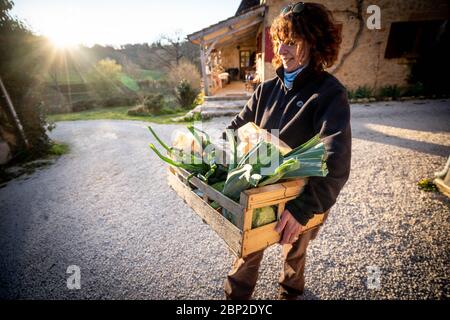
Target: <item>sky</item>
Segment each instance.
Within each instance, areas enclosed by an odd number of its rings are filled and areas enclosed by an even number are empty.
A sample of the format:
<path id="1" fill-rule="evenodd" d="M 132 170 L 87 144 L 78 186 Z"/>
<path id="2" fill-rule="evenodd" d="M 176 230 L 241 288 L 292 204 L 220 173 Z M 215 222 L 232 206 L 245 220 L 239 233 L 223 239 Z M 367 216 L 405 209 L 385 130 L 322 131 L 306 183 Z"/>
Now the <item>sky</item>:
<path id="1" fill-rule="evenodd" d="M 80 44 L 91 46 L 96 44 L 117 46 L 128 43 L 150 43 L 158 39 L 161 34 L 173 34 L 178 30 L 184 35 L 197 31 L 234 15 L 241 0 L 165 0 L 108 0 L 14 0 L 14 7 L 11 14 L 23 21 L 37 34 L 48 36 L 58 45 L 62 46 Z"/>

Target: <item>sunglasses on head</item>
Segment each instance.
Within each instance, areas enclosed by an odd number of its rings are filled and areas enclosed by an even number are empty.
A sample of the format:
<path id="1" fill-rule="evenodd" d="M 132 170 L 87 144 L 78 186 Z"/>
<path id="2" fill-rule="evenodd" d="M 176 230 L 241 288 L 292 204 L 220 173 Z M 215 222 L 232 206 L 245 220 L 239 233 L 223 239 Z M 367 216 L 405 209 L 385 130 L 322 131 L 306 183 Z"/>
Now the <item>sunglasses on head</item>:
<path id="1" fill-rule="evenodd" d="M 303 2 L 299 2 L 295 4 L 291 4 L 283 8 L 280 13 L 284 16 L 290 13 L 296 14 L 300 14 L 304 9 L 305 8 L 305 4 Z"/>

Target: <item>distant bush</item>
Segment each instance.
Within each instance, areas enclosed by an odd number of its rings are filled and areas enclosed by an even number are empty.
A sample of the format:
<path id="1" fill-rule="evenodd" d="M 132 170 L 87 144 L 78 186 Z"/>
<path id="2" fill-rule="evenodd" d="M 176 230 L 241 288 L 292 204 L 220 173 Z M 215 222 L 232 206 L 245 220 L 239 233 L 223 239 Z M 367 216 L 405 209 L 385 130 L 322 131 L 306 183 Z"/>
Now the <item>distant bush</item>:
<path id="1" fill-rule="evenodd" d="M 352 100 L 355 99 L 355 91 L 353 90 L 347 90 L 347 94 L 348 100 Z"/>
<path id="2" fill-rule="evenodd" d="M 80 112 L 90 110 L 97 108 L 105 107 L 130 106 L 134 106 L 137 102 L 137 97 L 119 96 L 121 97 L 112 97 L 104 99 L 89 99 L 77 101 L 72 103 L 72 112 Z"/>
<path id="3" fill-rule="evenodd" d="M 168 75 L 168 82 L 171 87 L 174 88 L 178 87 L 181 81 L 185 81 L 189 84 L 191 88 L 196 90 L 200 90 L 201 77 L 198 68 L 191 62 L 187 60 L 182 59 L 179 64 L 171 68 Z"/>
<path id="4" fill-rule="evenodd" d="M 187 80 L 184 79 L 180 81 L 180 82 L 177 86 L 175 91 L 175 95 L 178 102 L 182 108 L 186 109 L 190 109 L 194 106 L 194 102 L 196 99 L 199 93 L 199 89 L 195 88 L 193 88 Z"/>
<path id="5" fill-rule="evenodd" d="M 128 110 L 127 114 L 130 116 L 150 116 L 152 115 L 145 106 L 141 105 L 138 105 Z"/>
<path id="6" fill-rule="evenodd" d="M 137 81 L 137 83 L 139 87 L 140 90 L 150 92 L 156 92 L 160 90 L 161 85 L 160 81 L 151 79 L 144 79 L 146 80 L 141 80 Z"/>
<path id="7" fill-rule="evenodd" d="M 164 96 L 161 94 L 156 94 L 154 95 L 149 95 L 145 96 L 143 103 L 144 106 L 151 112 L 156 113 L 160 111 L 164 106 L 165 101 L 164 100 Z"/>
<path id="8" fill-rule="evenodd" d="M 177 109 L 168 107 L 164 107 L 160 112 L 159 114 L 175 114 L 182 111 L 181 109 Z"/>
<path id="9" fill-rule="evenodd" d="M 439 97 L 439 94 L 435 94 L 435 96 L 433 96 L 429 93 L 421 82 L 416 82 L 405 87 L 396 85 L 389 85 L 383 86 L 375 90 L 367 86 L 361 86 L 354 90 L 348 90 L 348 97 L 351 102 L 360 101 L 360 99 L 371 101 L 382 100 L 405 100 L 413 98 L 434 97 Z"/>
<path id="10" fill-rule="evenodd" d="M 428 192 L 433 191 L 437 191 L 437 187 L 436 186 L 431 179 L 426 178 L 422 178 L 417 184 L 418 188 L 421 190 Z"/>
<path id="11" fill-rule="evenodd" d="M 120 79 L 120 75 L 122 71 L 122 66 L 112 59 L 107 58 L 98 61 L 95 65 L 89 72 L 87 76 L 89 83 L 89 89 L 95 92 L 99 99 L 108 99 L 111 95 L 115 95 L 123 93 L 126 91 L 126 87 L 122 85 Z"/>
<path id="12" fill-rule="evenodd" d="M 90 100 L 83 100 L 72 103 L 72 112 L 80 112 L 90 110 L 101 106 L 102 104 L 102 102 L 98 100 L 92 100 L 94 99 Z"/>
<path id="13" fill-rule="evenodd" d="M 353 96 L 354 99 L 369 98 L 373 96 L 373 91 L 370 87 L 366 86 L 360 86 L 354 91 Z"/>
<path id="14" fill-rule="evenodd" d="M 408 86 L 403 94 L 403 96 L 420 96 L 425 95 L 425 90 L 424 85 L 420 82 L 418 82 L 409 86 Z"/>
<path id="15" fill-rule="evenodd" d="M 401 95 L 401 89 L 396 85 L 386 85 L 388 86 L 384 86 L 379 89 L 378 97 L 381 98 L 391 98 L 394 100 L 398 99 Z"/>
<path id="16" fill-rule="evenodd" d="M 128 110 L 127 114 L 131 116 L 148 116 L 156 114 L 161 114 L 165 105 L 164 95 L 160 94 L 150 94 L 148 95 L 142 96 L 140 100 L 140 104 Z"/>
<path id="17" fill-rule="evenodd" d="M 195 100 L 194 101 L 194 106 L 202 105 L 204 102 L 204 100 L 205 96 L 203 92 L 200 92 L 197 96 Z"/>
<path id="18" fill-rule="evenodd" d="M 145 80 L 141 80 L 137 82 L 139 87 L 140 92 L 146 93 L 149 94 L 153 94 L 160 93 L 164 95 L 173 95 L 173 86 L 166 80 L 154 80 L 149 79 Z"/>
<path id="19" fill-rule="evenodd" d="M 120 96 L 118 97 L 112 97 L 105 99 L 101 101 L 101 105 L 104 107 L 108 107 L 125 106 L 132 106 L 136 104 L 137 102 L 137 97 L 125 96 Z"/>
<path id="20" fill-rule="evenodd" d="M 50 149 L 48 152 L 51 155 L 60 155 L 67 154 L 70 150 L 70 149 L 69 145 L 62 143 L 52 142 Z"/>

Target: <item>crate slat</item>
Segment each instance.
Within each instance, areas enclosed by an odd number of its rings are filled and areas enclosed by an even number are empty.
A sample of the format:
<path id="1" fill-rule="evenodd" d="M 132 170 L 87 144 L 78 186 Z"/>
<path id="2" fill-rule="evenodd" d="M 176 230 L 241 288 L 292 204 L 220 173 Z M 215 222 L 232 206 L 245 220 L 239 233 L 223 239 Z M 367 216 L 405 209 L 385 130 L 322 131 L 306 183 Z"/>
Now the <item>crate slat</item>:
<path id="1" fill-rule="evenodd" d="M 286 202 L 296 198 L 302 191 L 308 179 L 297 179 L 257 188 L 250 189 L 241 193 L 239 203 L 235 202 L 194 176 L 188 180 L 189 172 L 180 168 L 169 167 L 168 174 L 168 183 L 178 194 L 225 242 L 233 253 L 239 257 L 244 257 L 252 253 L 266 248 L 280 241 L 280 235 L 274 230 L 276 222 L 260 227 L 252 229 L 252 217 L 254 209 L 273 205 L 278 206 L 277 213 L 278 219 L 284 210 Z M 236 226 L 210 205 L 207 200 L 213 200 L 233 214 L 235 218 Z M 305 231 L 322 226 L 324 214 L 314 216 L 307 224 Z M 193 191 L 195 188 L 203 192 L 201 197 Z"/>
<path id="2" fill-rule="evenodd" d="M 282 201 L 284 201 L 286 202 L 294 199 L 298 197 L 297 196 L 293 196 L 291 197 L 286 197 L 279 199 L 273 200 L 266 202 L 256 202 L 258 203 L 248 205 L 248 209 L 255 209 L 278 204 Z"/>
<path id="3" fill-rule="evenodd" d="M 303 179 L 297 179 L 292 181 L 275 184 L 257 188 L 250 189 L 243 192 L 248 196 L 247 208 L 256 208 L 261 207 L 261 203 L 265 203 L 277 201 L 285 201 L 285 198 L 290 197 L 294 197 L 298 196 L 307 182 Z"/>
<path id="4" fill-rule="evenodd" d="M 248 195 L 248 204 L 247 208 L 253 206 L 251 205 L 256 205 L 261 202 L 265 202 L 282 199 L 284 198 L 286 188 L 279 184 L 274 185 L 270 185 L 258 188 L 248 189 L 243 192 Z"/>
<path id="5" fill-rule="evenodd" d="M 178 177 L 171 173 L 168 173 L 168 183 L 181 198 L 185 200 L 188 205 L 224 240 L 234 254 L 240 256 L 241 252 L 242 232 L 207 203 L 205 202 L 188 187 L 184 183 L 180 181 Z"/>
<path id="6" fill-rule="evenodd" d="M 296 179 L 294 180 L 281 183 L 282 185 L 286 187 L 285 197 L 297 197 L 303 190 L 308 181 L 307 179 Z"/>
<path id="7" fill-rule="evenodd" d="M 275 243 L 278 243 L 281 239 L 279 233 L 275 231 L 275 227 L 278 222 L 274 222 L 254 229 L 244 231 L 242 247 L 242 256 L 246 256 L 252 253 L 266 248 Z M 322 225 L 323 224 L 324 214 L 317 214 L 309 220 L 302 233 L 309 231 Z"/>
<path id="8" fill-rule="evenodd" d="M 242 214 L 244 208 L 238 203 L 227 197 L 221 193 L 194 176 L 192 176 L 189 182 L 196 187 L 201 191 L 208 196 L 209 199 L 215 201 L 222 207 L 230 211 L 235 214 Z M 183 169 L 178 168 L 175 170 L 178 174 L 186 180 L 190 173 Z"/>

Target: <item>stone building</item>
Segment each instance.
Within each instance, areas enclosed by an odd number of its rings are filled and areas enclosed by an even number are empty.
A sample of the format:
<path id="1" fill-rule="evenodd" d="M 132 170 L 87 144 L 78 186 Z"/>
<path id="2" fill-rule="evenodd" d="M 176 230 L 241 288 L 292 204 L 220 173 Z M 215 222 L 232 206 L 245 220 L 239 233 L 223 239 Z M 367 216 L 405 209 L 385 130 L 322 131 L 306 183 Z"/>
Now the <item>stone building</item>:
<path id="1" fill-rule="evenodd" d="M 389 85 L 406 86 L 412 63 L 439 39 L 447 25 L 449 14 L 449 2 L 443 0 L 317 0 L 331 10 L 336 20 L 342 27 L 343 40 L 337 63 L 327 71 L 331 72 L 351 90 L 364 86 L 374 89 Z M 201 46 L 203 83 L 208 83 L 206 95 L 213 95 L 232 81 L 245 80 L 246 76 L 256 77 L 261 80 L 269 79 L 274 76 L 274 69 L 271 63 L 273 51 L 269 33 L 271 23 L 283 7 L 292 2 L 284 0 L 242 0 L 235 16 L 188 35 L 188 40 Z M 370 29 L 367 24 L 374 12 L 370 10 L 373 5 L 380 7 L 380 24 L 378 29 Z"/>

